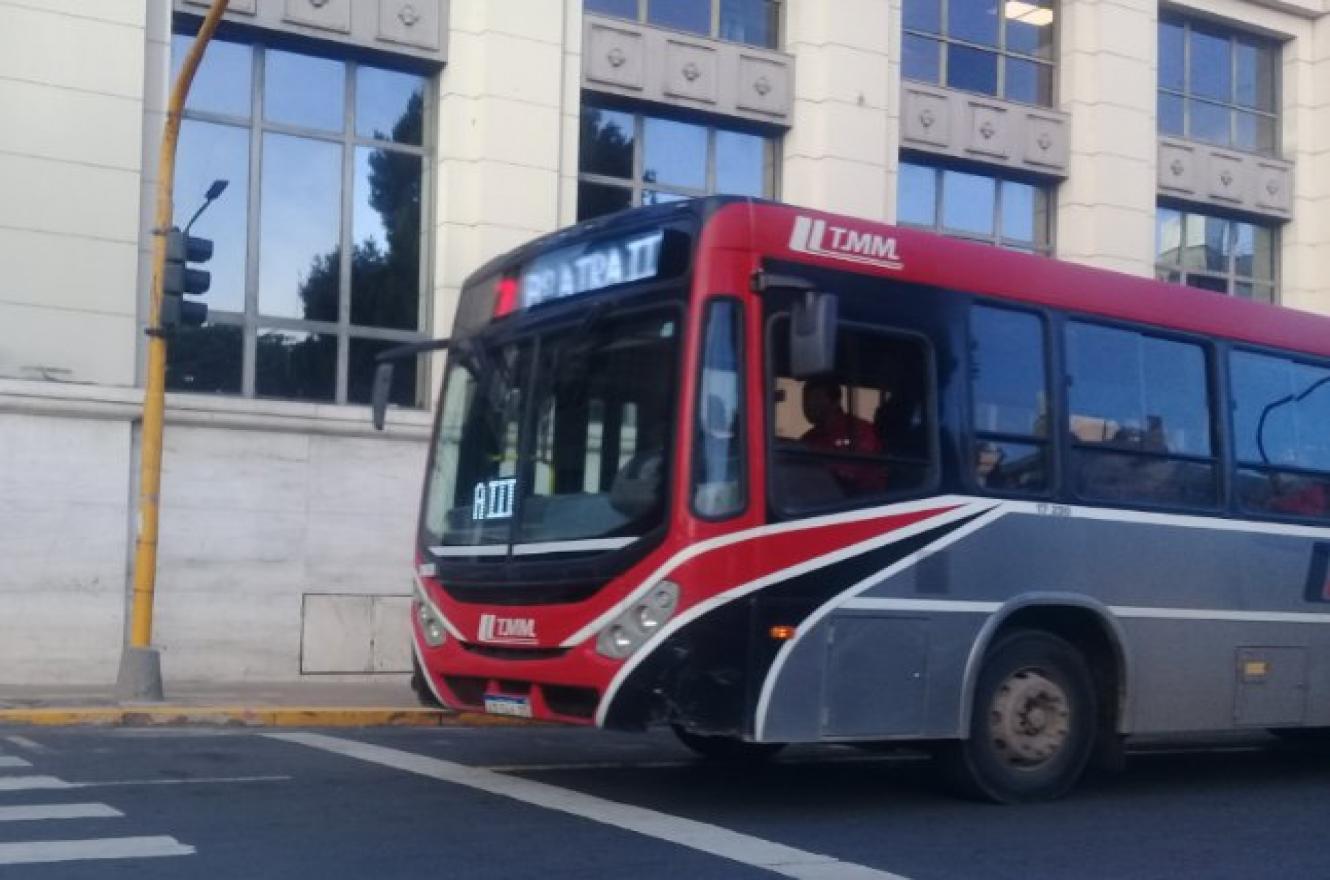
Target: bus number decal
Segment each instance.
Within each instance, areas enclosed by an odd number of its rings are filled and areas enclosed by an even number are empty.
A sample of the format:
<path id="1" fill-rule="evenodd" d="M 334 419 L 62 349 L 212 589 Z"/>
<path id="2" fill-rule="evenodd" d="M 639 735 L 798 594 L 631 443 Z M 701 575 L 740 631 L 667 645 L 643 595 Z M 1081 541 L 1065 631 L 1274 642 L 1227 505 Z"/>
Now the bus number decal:
<path id="1" fill-rule="evenodd" d="M 1043 516 L 1064 517 L 1069 517 L 1073 514 L 1069 505 L 1041 502 L 1036 505 L 1036 513 Z"/>
<path id="2" fill-rule="evenodd" d="M 512 516 L 515 496 L 516 478 L 508 478 L 478 483 L 474 490 L 473 519 L 480 520 L 507 519 Z"/>

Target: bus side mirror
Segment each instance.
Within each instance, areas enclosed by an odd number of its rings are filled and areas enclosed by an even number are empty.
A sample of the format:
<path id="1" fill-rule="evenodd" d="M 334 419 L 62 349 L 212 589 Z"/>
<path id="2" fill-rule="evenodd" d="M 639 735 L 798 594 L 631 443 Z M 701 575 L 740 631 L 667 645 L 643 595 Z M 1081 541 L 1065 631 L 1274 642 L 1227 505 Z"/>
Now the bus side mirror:
<path id="1" fill-rule="evenodd" d="M 373 425 L 376 430 L 382 431 L 385 425 L 386 413 L 395 370 L 395 365 L 391 362 L 381 362 L 376 365 L 372 389 L 372 415 Z"/>
<path id="2" fill-rule="evenodd" d="M 803 379 L 834 372 L 836 363 L 836 338 L 838 307 L 837 297 L 833 293 L 809 291 L 793 306 L 790 323 L 790 353 L 791 373 L 794 379 Z"/>
<path id="3" fill-rule="evenodd" d="M 376 367 L 372 387 L 371 401 L 373 426 L 377 430 L 383 431 L 385 424 L 386 412 L 392 387 L 395 367 L 395 361 L 414 357 L 420 354 L 448 349 L 452 343 L 447 339 L 437 339 L 397 346 L 382 352 L 376 356 Z"/>

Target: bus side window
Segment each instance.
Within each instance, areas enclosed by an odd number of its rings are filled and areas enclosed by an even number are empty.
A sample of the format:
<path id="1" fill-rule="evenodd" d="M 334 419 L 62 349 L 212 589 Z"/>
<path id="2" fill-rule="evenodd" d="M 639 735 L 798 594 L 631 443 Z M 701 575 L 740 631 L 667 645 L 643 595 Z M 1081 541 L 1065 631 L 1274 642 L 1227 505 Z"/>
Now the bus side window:
<path id="1" fill-rule="evenodd" d="M 1194 507 L 1214 507 L 1218 498 L 1205 349 L 1196 344 L 1161 338 L 1134 331 L 1071 321 L 1067 326 L 1068 429 L 1072 450 L 1070 461 L 1076 493 L 1090 500 L 1149 503 Z"/>
<path id="2" fill-rule="evenodd" d="M 1048 400 L 1043 320 L 1035 314 L 977 305 L 971 309 L 970 326 L 971 378 L 973 409 L 974 448 L 971 453 L 975 480 L 981 487 L 1003 492 L 1043 493 L 1049 486 Z"/>
<path id="3" fill-rule="evenodd" d="M 928 350 L 921 340 L 903 335 L 844 326 L 838 330 L 836 372 L 801 381 L 791 375 L 786 326 L 783 320 L 775 322 L 772 332 L 773 455 L 771 471 L 771 495 L 777 509 L 790 514 L 876 502 L 923 489 L 933 479 L 931 376 Z"/>
<path id="4" fill-rule="evenodd" d="M 1233 398 L 1235 455 L 1238 466 L 1235 485 L 1238 503 L 1245 511 L 1321 519 L 1330 518 L 1330 423 L 1330 369 L 1279 357 L 1236 351 L 1230 357 L 1231 394 Z"/>

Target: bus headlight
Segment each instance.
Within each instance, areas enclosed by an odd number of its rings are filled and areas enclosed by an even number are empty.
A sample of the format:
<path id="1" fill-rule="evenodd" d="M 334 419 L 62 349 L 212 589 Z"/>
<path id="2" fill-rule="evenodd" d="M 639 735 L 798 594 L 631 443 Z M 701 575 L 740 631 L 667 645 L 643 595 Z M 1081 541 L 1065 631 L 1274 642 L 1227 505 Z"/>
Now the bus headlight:
<path id="1" fill-rule="evenodd" d="M 667 623 L 677 609 L 680 591 L 678 585 L 669 581 L 663 581 L 657 585 L 642 599 L 616 618 L 602 630 L 597 641 L 597 651 L 604 656 L 614 659 L 624 659 L 632 654 Z"/>
<path id="2" fill-rule="evenodd" d="M 442 620 L 426 597 L 422 588 L 417 582 L 415 601 L 417 606 L 415 612 L 424 640 L 428 646 L 436 648 L 442 645 L 446 640 L 446 630 Z"/>

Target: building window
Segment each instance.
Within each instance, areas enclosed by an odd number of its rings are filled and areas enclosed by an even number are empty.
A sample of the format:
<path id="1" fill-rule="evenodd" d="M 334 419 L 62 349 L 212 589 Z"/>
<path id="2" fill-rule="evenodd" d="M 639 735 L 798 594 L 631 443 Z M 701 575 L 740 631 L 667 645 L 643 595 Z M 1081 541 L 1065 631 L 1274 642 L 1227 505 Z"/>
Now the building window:
<path id="1" fill-rule="evenodd" d="M 1162 14 L 1159 25 L 1159 58 L 1158 123 L 1160 133 L 1266 154 L 1274 154 L 1278 148 L 1277 79 L 1279 48 L 1276 43 L 1211 24 Z"/>
<path id="2" fill-rule="evenodd" d="M 1048 254 L 1051 249 L 1051 192 L 1048 187 L 1004 178 L 902 160 L 898 178 L 898 223 L 926 228 L 951 236 L 970 239 L 1022 251 Z"/>
<path id="3" fill-rule="evenodd" d="M 761 135 L 610 108 L 587 102 L 582 109 L 579 172 L 578 217 L 579 221 L 637 205 L 657 205 L 685 198 L 717 194 L 771 196 L 774 191 L 774 141 Z"/>
<path id="4" fill-rule="evenodd" d="M 908 79 L 1044 106 L 1053 104 L 1054 8 L 1050 0 L 905 0 L 903 16 L 902 75 Z"/>
<path id="5" fill-rule="evenodd" d="M 585 11 L 619 17 L 694 34 L 766 48 L 776 49 L 779 43 L 780 0 L 585 0 Z"/>
<path id="6" fill-rule="evenodd" d="M 1160 206 L 1157 213 L 1157 275 L 1159 279 L 1264 302 L 1274 302 L 1276 294 L 1276 258 L 1277 236 L 1274 227 Z"/>
<path id="7" fill-rule="evenodd" d="M 212 179 L 227 179 L 231 186 L 198 222 L 192 233 L 215 241 L 207 325 L 181 330 L 169 347 L 168 388 L 180 391 L 215 392 L 342 403 L 368 403 L 376 355 L 388 347 L 422 339 L 428 312 L 426 243 L 422 213 L 431 167 L 426 77 L 365 64 L 228 41 L 214 41 L 194 82 L 182 127 L 175 189 L 176 223 L 185 224 Z M 398 405 L 420 406 L 421 374 L 406 369 L 391 396 Z M 172 51 L 177 66 L 188 48 L 190 37 L 176 36 Z"/>

